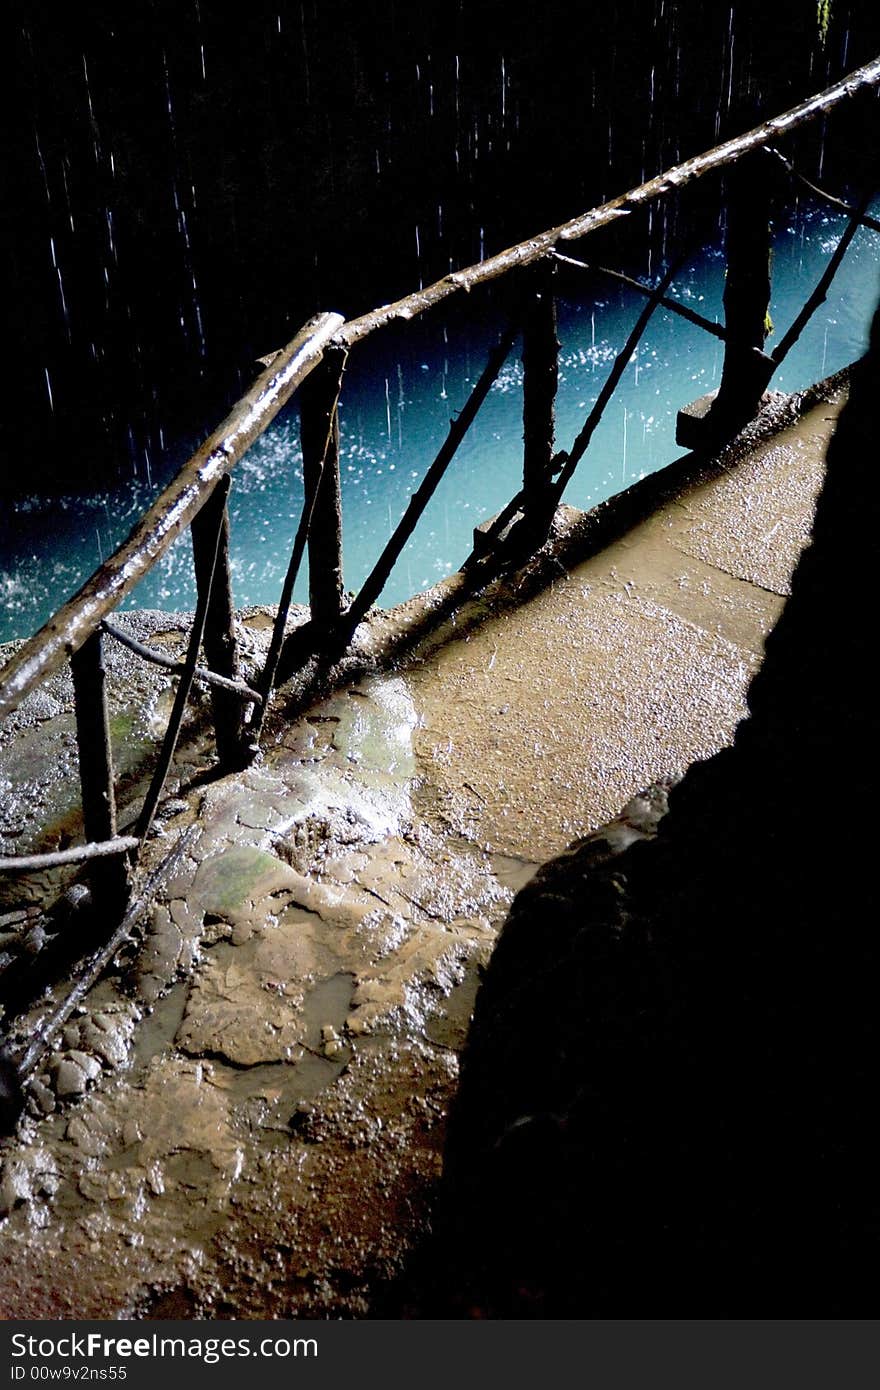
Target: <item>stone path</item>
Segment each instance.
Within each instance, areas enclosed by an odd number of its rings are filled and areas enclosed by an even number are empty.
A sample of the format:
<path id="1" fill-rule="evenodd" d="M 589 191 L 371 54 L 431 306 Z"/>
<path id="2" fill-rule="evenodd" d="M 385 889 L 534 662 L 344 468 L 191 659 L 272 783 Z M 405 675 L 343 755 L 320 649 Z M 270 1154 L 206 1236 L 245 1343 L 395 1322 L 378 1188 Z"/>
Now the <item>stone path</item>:
<path id="1" fill-rule="evenodd" d="M 5 1317 L 360 1316 L 424 1230 L 441 1159 L 444 1120 L 478 980 L 514 891 L 539 863 L 610 818 L 642 787 L 718 750 L 744 713 L 744 691 L 785 598 L 795 558 L 806 539 L 838 398 L 818 405 L 749 452 L 727 474 L 692 486 L 598 555 L 574 565 L 521 607 L 498 601 L 493 612 L 391 674 L 367 676 L 277 731 L 262 763 L 239 776 L 191 785 L 204 761 L 196 736 L 154 845 L 158 854 L 187 825 L 198 827 L 190 858 L 157 903 L 140 948 L 124 954 L 67 1026 L 36 1085 L 18 1134 L 0 1146 L 0 1303 Z M 24 843 L 21 788 L 57 784 L 46 750 L 69 748 L 67 693 L 60 681 L 1 752 L 6 843 Z M 163 675 L 151 673 L 138 718 L 116 728 L 121 748 L 156 737 L 169 701 Z M 13 957 L 39 923 L 33 884 L 0 915 L 0 950 Z M 255 652 L 265 640 L 265 619 L 254 613 L 243 624 Z M 155 619 L 170 646 L 181 639 L 172 619 Z"/>

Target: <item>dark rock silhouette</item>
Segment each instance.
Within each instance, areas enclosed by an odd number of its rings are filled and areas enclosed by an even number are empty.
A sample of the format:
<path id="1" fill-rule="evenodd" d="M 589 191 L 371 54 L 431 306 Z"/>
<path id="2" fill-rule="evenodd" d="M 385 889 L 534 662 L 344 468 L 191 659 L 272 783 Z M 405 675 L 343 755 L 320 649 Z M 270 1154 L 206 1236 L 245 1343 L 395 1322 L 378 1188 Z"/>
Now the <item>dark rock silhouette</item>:
<path id="1" fill-rule="evenodd" d="M 10 1133 L 21 1112 L 23 1100 L 21 1083 L 16 1065 L 4 1049 L 0 1047 L 0 1135 Z"/>
<path id="2" fill-rule="evenodd" d="M 419 1315 L 514 1317 L 872 1315 L 880 1226 L 875 1112 L 878 1074 L 878 956 L 875 876 L 871 864 L 877 731 L 872 618 L 878 505 L 876 401 L 880 398 L 880 313 L 867 356 L 854 368 L 850 396 L 831 446 L 811 544 L 798 562 L 792 592 L 749 692 L 750 717 L 739 726 L 733 747 L 691 770 L 673 790 L 663 819 L 664 787 L 629 807 L 620 820 L 549 864 L 516 898 L 480 990 L 449 1133 L 440 1239 L 428 1258 L 432 1287 Z"/>

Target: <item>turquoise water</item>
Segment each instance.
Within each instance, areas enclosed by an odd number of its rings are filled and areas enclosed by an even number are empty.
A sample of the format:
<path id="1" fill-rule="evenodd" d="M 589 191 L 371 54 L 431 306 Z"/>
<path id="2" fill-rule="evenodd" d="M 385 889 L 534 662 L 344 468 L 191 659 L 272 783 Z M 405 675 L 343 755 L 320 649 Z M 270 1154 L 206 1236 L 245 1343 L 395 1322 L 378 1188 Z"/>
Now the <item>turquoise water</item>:
<path id="1" fill-rule="evenodd" d="M 346 587 L 356 590 L 375 561 L 479 375 L 501 324 L 486 318 L 486 301 L 475 296 L 448 320 L 435 316 L 375 335 L 350 354 L 340 413 Z M 588 508 L 679 456 L 673 430 L 678 409 L 718 384 L 723 345 L 677 316 L 661 310 L 655 314 L 564 499 Z M 138 479 L 96 496 L 27 497 L 8 505 L 0 522 L 0 640 L 31 634 L 125 537 L 165 480 L 154 472 L 152 485 Z M 500 510 L 520 485 L 522 437 L 520 348 L 515 347 L 398 564 L 380 600 L 386 606 L 400 601 L 456 569 L 471 547 L 473 527 Z M 302 478 L 296 409 L 287 408 L 234 471 L 230 500 L 234 597 L 240 606 L 277 601 L 302 503 Z M 771 384 L 777 389 L 798 390 L 862 354 L 878 292 L 880 235 L 862 227 L 853 242 L 830 292 Z M 569 448 L 644 302 L 640 295 L 615 286 L 596 299 L 559 299 L 560 370 L 556 448 Z M 805 208 L 775 230 L 772 317 L 780 336 L 813 288 L 845 225 L 846 218 Z M 194 604 L 190 541 L 184 535 L 139 586 L 126 606 L 187 610 Z M 681 270 L 670 292 L 711 319 L 722 317 L 723 257 L 711 246 Z M 561 295 L 577 294 L 577 271 L 560 274 Z M 303 602 L 307 586 L 302 575 L 294 597 Z"/>

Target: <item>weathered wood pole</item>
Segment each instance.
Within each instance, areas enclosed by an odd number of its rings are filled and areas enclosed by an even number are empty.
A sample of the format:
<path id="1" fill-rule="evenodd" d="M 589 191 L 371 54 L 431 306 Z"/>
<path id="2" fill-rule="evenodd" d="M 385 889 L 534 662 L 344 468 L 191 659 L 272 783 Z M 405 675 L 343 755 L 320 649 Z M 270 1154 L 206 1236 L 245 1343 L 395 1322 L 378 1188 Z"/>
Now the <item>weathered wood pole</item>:
<path id="1" fill-rule="evenodd" d="M 559 502 L 580 460 L 584 455 L 608 405 L 656 309 L 662 302 L 680 262 L 676 259 L 671 261 L 658 284 L 652 291 L 623 347 L 617 355 L 585 423 L 563 461 L 558 478 L 553 487 L 555 502 Z"/>
<path id="2" fill-rule="evenodd" d="M 771 165 L 767 154 L 762 151 L 743 159 L 727 176 L 726 274 L 724 301 L 726 342 L 721 381 L 716 398 L 705 421 L 710 435 L 726 437 L 737 432 L 756 415 L 773 370 L 773 364 L 763 351 L 770 328 L 769 310 L 771 293 L 770 258 Z"/>
<path id="3" fill-rule="evenodd" d="M 215 528 L 211 551 L 207 550 L 208 539 L 205 535 L 205 554 L 209 557 L 204 586 L 200 589 L 185 657 L 171 711 L 157 762 L 134 831 L 141 843 L 145 841 L 150 830 L 175 751 L 197 666 L 199 650 L 204 640 L 207 615 L 210 607 L 217 555 L 219 551 L 227 498 L 231 480 L 228 474 L 221 476 L 211 500 L 216 502 L 213 512 Z"/>
<path id="4" fill-rule="evenodd" d="M 209 589 L 203 644 L 208 670 L 235 681 L 239 676 L 229 556 L 228 489 L 218 487 L 193 520 L 191 529 L 197 592 L 201 599 Z M 242 702 L 236 694 L 215 686 L 210 689 L 219 763 L 225 768 L 234 768 L 242 759 Z"/>
<path id="5" fill-rule="evenodd" d="M 345 358 L 345 352 L 327 350 L 323 359 L 300 388 L 301 437 L 306 504 L 314 496 L 308 539 L 309 571 L 309 595 L 312 620 L 317 633 L 329 632 L 336 626 L 343 610 L 342 526 L 339 462 L 338 404 Z"/>
<path id="6" fill-rule="evenodd" d="M 12 711 L 39 681 L 59 669 L 108 614 L 113 611 L 172 544 L 200 510 L 211 487 L 236 464 L 319 361 L 325 346 L 345 321 L 340 314 L 323 313 L 310 320 L 284 349 L 273 355 L 270 364 L 222 422 L 201 445 L 135 526 L 128 538 L 115 552 L 15 655 L 0 671 L 0 716 Z"/>
<path id="7" fill-rule="evenodd" d="M 523 328 L 523 474 L 524 508 L 526 513 L 546 497 L 551 475 L 551 463 L 555 433 L 555 404 L 558 385 L 558 359 L 557 316 L 553 282 L 556 268 L 550 264 L 542 264 L 530 273 L 531 284 Z"/>
<path id="8" fill-rule="evenodd" d="M 850 221 L 825 267 L 813 291 L 775 347 L 771 355 L 774 366 L 778 366 L 786 357 L 820 304 L 824 302 L 829 288 L 856 232 L 865 222 L 864 214 L 873 194 L 873 186 L 867 185 L 858 205 L 851 210 Z"/>
<path id="9" fill-rule="evenodd" d="M 489 354 L 489 358 L 467 401 L 450 425 L 448 435 L 422 481 L 410 498 L 403 516 L 385 546 L 375 566 L 349 607 L 339 631 L 341 637 L 348 641 L 373 604 L 377 601 L 391 572 L 466 433 L 477 414 L 500 370 L 515 338 L 515 331 L 510 327 Z"/>
<path id="10" fill-rule="evenodd" d="M 70 660 L 75 700 L 75 711 L 85 840 L 90 843 L 115 839 L 117 831 L 113 762 L 105 687 L 105 675 L 101 632 L 94 632 Z M 128 866 L 123 856 L 95 860 L 88 872 L 95 908 L 103 914 L 114 916 L 121 912 L 129 892 Z"/>

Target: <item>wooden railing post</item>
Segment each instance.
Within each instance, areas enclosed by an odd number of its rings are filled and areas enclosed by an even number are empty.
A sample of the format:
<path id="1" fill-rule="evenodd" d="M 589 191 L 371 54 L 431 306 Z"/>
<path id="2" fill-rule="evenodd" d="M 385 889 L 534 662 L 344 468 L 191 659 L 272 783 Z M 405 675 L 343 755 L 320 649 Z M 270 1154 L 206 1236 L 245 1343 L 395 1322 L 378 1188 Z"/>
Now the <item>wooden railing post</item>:
<path id="1" fill-rule="evenodd" d="M 300 389 L 301 435 L 305 495 L 307 500 L 314 495 L 308 539 L 309 571 L 309 595 L 312 620 L 317 632 L 328 632 L 335 628 L 343 609 L 342 523 L 340 486 L 338 405 L 345 353 L 330 349 Z"/>
<path id="2" fill-rule="evenodd" d="M 212 672 L 236 680 L 239 674 L 229 558 L 229 523 L 227 501 L 228 489 L 218 487 L 191 523 L 193 554 L 198 596 L 202 597 L 210 587 L 203 642 L 207 666 Z M 242 702 L 234 693 L 212 686 L 211 697 L 219 763 L 225 768 L 234 768 L 242 761 Z"/>
<path id="3" fill-rule="evenodd" d="M 116 837 L 117 829 L 113 764 L 105 686 L 105 676 L 101 632 L 94 632 L 70 659 L 74 691 L 76 724 L 85 840 L 89 842 L 107 841 Z M 124 857 L 94 860 L 88 871 L 96 911 L 112 916 L 120 914 L 129 893 L 128 867 Z"/>
<path id="4" fill-rule="evenodd" d="M 201 511 L 205 511 L 214 504 L 209 516 L 213 516 L 215 529 L 213 539 L 209 541 L 206 525 L 204 537 L 204 552 L 205 568 L 204 583 L 200 589 L 185 656 L 159 755 L 134 831 L 142 845 L 149 834 L 175 751 L 197 666 L 199 650 L 204 641 L 207 616 L 210 609 L 216 565 L 222 537 L 226 504 L 231 480 L 227 473 L 221 477 L 211 498 Z"/>
<path id="5" fill-rule="evenodd" d="M 531 291 L 523 325 L 523 474 L 524 508 L 527 513 L 546 496 L 551 477 L 551 465 L 555 432 L 555 403 L 558 385 L 558 359 L 557 318 L 554 286 L 555 266 L 542 263 L 531 275 Z"/>
<path id="6" fill-rule="evenodd" d="M 770 330 L 771 190 L 771 169 L 769 156 L 763 150 L 742 160 L 727 176 L 726 276 L 724 294 L 725 328 L 725 349 L 721 380 L 715 401 L 705 419 L 706 432 L 714 440 L 732 436 L 756 416 L 774 368 L 771 360 L 763 351 Z"/>

